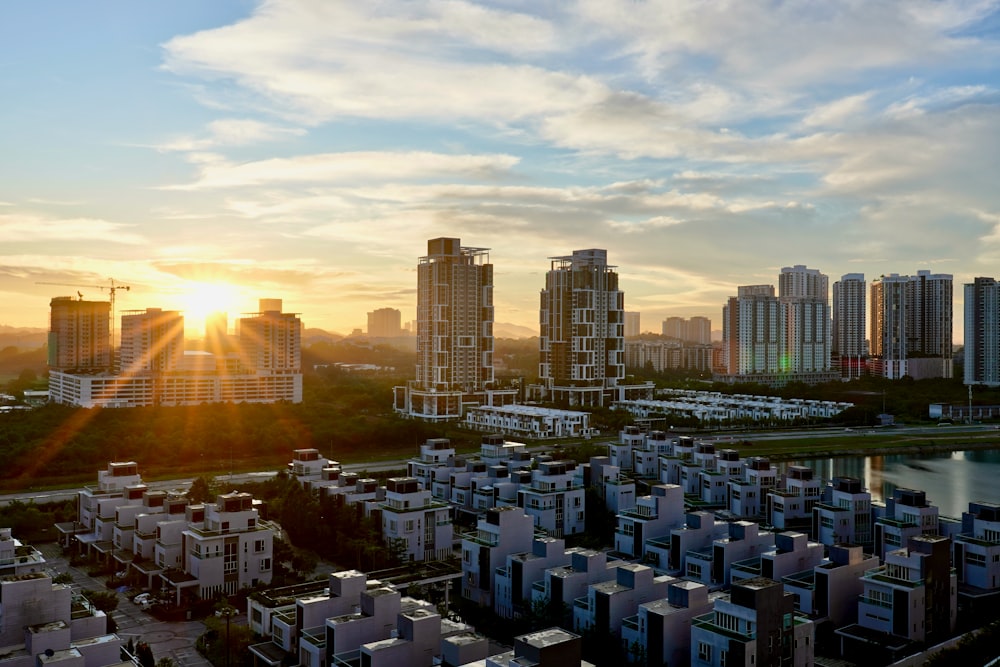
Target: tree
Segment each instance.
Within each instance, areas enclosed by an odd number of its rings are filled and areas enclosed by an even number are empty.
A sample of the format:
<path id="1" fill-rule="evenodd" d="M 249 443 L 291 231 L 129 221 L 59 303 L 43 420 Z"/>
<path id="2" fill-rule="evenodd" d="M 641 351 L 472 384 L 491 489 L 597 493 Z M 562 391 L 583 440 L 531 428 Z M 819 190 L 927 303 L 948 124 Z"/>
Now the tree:
<path id="1" fill-rule="evenodd" d="M 146 642 L 140 642 L 136 645 L 135 655 L 139 662 L 140 667 L 155 667 L 155 660 L 151 649 Z"/>
<path id="2" fill-rule="evenodd" d="M 119 598 L 115 591 L 104 591 L 84 590 L 82 595 L 97 609 L 108 614 L 118 608 Z M 149 666 L 152 667 L 152 662 Z"/>
<path id="3" fill-rule="evenodd" d="M 210 502 L 215 499 L 215 493 L 212 482 L 206 476 L 198 476 L 192 483 L 186 495 L 191 503 L 199 503 Z"/>

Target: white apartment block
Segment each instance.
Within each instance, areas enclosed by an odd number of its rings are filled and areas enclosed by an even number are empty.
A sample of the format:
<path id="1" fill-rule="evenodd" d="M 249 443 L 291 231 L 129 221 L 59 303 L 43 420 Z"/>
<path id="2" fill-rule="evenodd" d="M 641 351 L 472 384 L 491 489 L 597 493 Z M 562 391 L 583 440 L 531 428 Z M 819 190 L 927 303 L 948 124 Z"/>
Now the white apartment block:
<path id="1" fill-rule="evenodd" d="M 968 589 L 967 594 L 971 597 L 976 594 L 982 595 L 1000 592 L 1000 504 L 981 502 L 969 503 L 969 510 L 963 513 L 962 522 L 963 532 L 953 538 L 953 562 L 959 581 Z"/>
<path id="2" fill-rule="evenodd" d="M 937 507 L 928 503 L 925 492 L 913 489 L 897 488 L 886 502 L 884 513 L 876 512 L 874 527 L 874 553 L 883 559 L 889 551 L 905 547 L 911 538 L 920 535 L 935 535 L 939 533 L 939 511 Z"/>
<path id="3" fill-rule="evenodd" d="M 758 665 L 788 665 L 792 667 L 807 667 L 813 664 L 815 631 L 813 623 L 795 614 L 793 595 L 784 591 L 781 583 L 761 577 L 733 584 L 730 597 L 714 600 L 713 611 L 693 619 L 691 627 L 690 660 L 691 667 L 754 667 Z"/>
<path id="4" fill-rule="evenodd" d="M 11 528 L 0 528 L 0 577 L 13 576 L 43 571 L 46 561 L 42 553 L 32 546 L 23 544 L 18 539 L 13 537 Z M 0 598 L 0 603 L 4 602 Z"/>
<path id="5" fill-rule="evenodd" d="M 465 426 L 475 430 L 505 433 L 537 439 L 579 437 L 591 435 L 590 414 L 586 412 L 548 408 L 530 405 L 511 404 L 495 406 L 482 405 L 468 408 L 465 414 Z"/>
<path id="6" fill-rule="evenodd" d="M 950 539 L 941 536 L 921 535 L 910 540 L 908 547 L 887 552 L 882 566 L 866 572 L 862 578 L 863 592 L 858 602 L 858 624 L 838 629 L 835 633 L 841 637 L 842 652 L 846 658 L 855 660 L 863 656 L 872 664 L 878 664 L 879 658 L 889 662 L 914 649 L 914 644 L 932 644 L 951 636 L 956 624 L 957 602 L 957 577 L 950 565 Z M 885 638 L 878 646 L 869 641 L 873 633 L 882 634 Z M 903 643 L 893 642 L 894 637 Z"/>
<path id="7" fill-rule="evenodd" d="M 839 544 L 828 547 L 828 559 L 808 570 L 784 576 L 782 580 L 786 591 L 795 595 L 795 609 L 818 622 L 829 621 L 833 628 L 838 628 L 856 622 L 859 598 L 863 591 L 862 575 L 880 565 L 880 558 L 865 553 L 860 545 Z"/>
<path id="8" fill-rule="evenodd" d="M 531 611 L 533 600 L 533 587 L 535 583 L 543 581 L 547 569 L 568 566 L 574 552 L 566 549 L 564 540 L 551 537 L 541 537 L 533 540 L 531 551 L 511 554 L 507 556 L 506 564 L 496 572 L 493 609 L 496 614 L 503 618 L 512 618 L 523 615 L 525 611 Z"/>
<path id="9" fill-rule="evenodd" d="M 824 563 L 824 546 L 817 542 L 810 541 L 806 534 L 789 531 L 772 535 L 772 546 L 749 558 L 731 564 L 731 581 L 734 582 L 761 576 L 778 581 L 783 581 L 788 577 L 805 572 L 812 572 L 814 568 Z"/>
<path id="10" fill-rule="evenodd" d="M 521 508 L 517 507 L 489 508 L 477 522 L 476 531 L 462 536 L 462 596 L 481 606 L 491 606 L 497 569 L 504 565 L 508 554 L 530 551 L 534 535 L 534 521 Z"/>
<path id="11" fill-rule="evenodd" d="M 518 490 L 518 503 L 526 514 L 532 518 L 536 527 L 555 537 L 561 537 L 585 532 L 584 488 L 578 482 L 574 473 L 576 466 L 575 461 L 562 461 L 543 461 L 538 464 L 538 468 L 532 471 L 530 486 L 521 486 Z"/>
<path id="12" fill-rule="evenodd" d="M 417 268 L 417 324 L 416 339 L 417 353 L 416 378 L 406 385 L 394 388 L 394 410 L 408 416 L 431 421 L 460 420 L 466 406 L 495 403 L 485 393 L 493 383 L 493 265 L 489 263 L 488 249 L 462 246 L 458 238 L 438 238 L 427 241 L 427 256 L 420 257 Z M 499 402 L 513 402 L 513 396 Z"/>
<path id="13" fill-rule="evenodd" d="M 863 488 L 861 480 L 851 477 L 841 476 L 836 478 L 823 490 L 823 500 L 813 506 L 812 533 L 820 543 L 829 546 L 840 543 L 871 545 L 873 540 L 873 520 L 871 494 Z"/>
<path id="14" fill-rule="evenodd" d="M 808 466 L 789 466 L 779 487 L 770 490 L 766 496 L 766 514 L 769 524 L 779 531 L 796 530 L 808 530 L 811 525 L 813 508 L 821 500 L 822 482 Z"/>
<path id="15" fill-rule="evenodd" d="M 688 579 L 716 588 L 729 586 L 731 578 L 731 569 L 734 563 L 760 557 L 764 553 L 773 549 L 775 542 L 775 534 L 768 531 L 761 531 L 759 524 L 746 521 L 736 521 L 728 524 L 728 535 L 713 540 L 711 544 L 701 549 L 692 549 L 687 552 L 683 574 Z"/>
<path id="16" fill-rule="evenodd" d="M 379 505 L 382 517 L 382 537 L 387 547 L 405 561 L 437 560 L 446 558 L 452 553 L 453 531 L 449 505 L 433 499 L 430 490 L 423 487 L 416 477 L 388 478 L 383 502 Z"/>
<path id="17" fill-rule="evenodd" d="M 621 635 L 622 622 L 626 617 L 635 615 L 640 604 L 667 597 L 669 585 L 676 579 L 665 575 L 657 575 L 652 568 L 640 564 L 622 563 L 615 568 L 615 579 L 589 585 L 585 596 L 576 599 L 573 603 L 573 623 L 574 631 L 579 633 L 588 632 L 608 633 L 620 639 Z"/>
<path id="18" fill-rule="evenodd" d="M 624 618 L 621 627 L 621 641 L 627 657 L 632 661 L 636 653 L 628 649 L 634 646 L 641 647 L 641 654 L 646 656 L 648 664 L 678 665 L 687 664 L 690 658 L 691 622 L 693 618 L 710 612 L 714 601 L 720 597 L 721 593 L 710 593 L 708 587 L 701 583 L 676 579 L 669 584 L 665 598 L 640 604 L 636 615 Z"/>
<path id="19" fill-rule="evenodd" d="M 101 667 L 119 664 L 122 639 L 114 633 L 107 633 L 108 617 L 67 585 L 55 584 L 47 573 L 39 571 L 0 575 L 0 600 L 2 604 L 2 622 L 0 626 L 0 667 L 34 667 L 57 664 L 72 667 Z"/>
<path id="20" fill-rule="evenodd" d="M 606 552 L 586 549 L 571 549 L 569 565 L 545 569 L 542 579 L 532 584 L 532 603 L 537 605 L 546 604 L 553 604 L 568 610 L 572 609 L 575 600 L 585 595 L 590 585 L 615 579 L 619 561 L 609 561 Z M 572 617 L 562 619 L 568 624 L 572 622 Z"/>
<path id="21" fill-rule="evenodd" d="M 651 539 L 666 538 L 674 528 L 684 525 L 684 496 L 681 487 L 675 485 L 661 484 L 651 487 L 649 495 L 636 498 L 635 506 L 620 511 L 616 517 L 615 552 L 622 554 L 629 558 L 640 558 L 645 556 L 646 542 Z"/>
<path id="22" fill-rule="evenodd" d="M 160 575 L 166 589 L 174 591 L 178 605 L 185 589 L 202 599 L 223 595 L 232 595 L 242 589 L 270 582 L 273 570 L 273 542 L 275 530 L 272 524 L 260 518 L 260 513 L 249 493 L 234 492 L 219 495 L 215 503 L 205 503 L 203 520 L 193 514 L 181 534 L 182 571 L 169 570 Z M 189 506 L 189 513 L 195 509 Z"/>

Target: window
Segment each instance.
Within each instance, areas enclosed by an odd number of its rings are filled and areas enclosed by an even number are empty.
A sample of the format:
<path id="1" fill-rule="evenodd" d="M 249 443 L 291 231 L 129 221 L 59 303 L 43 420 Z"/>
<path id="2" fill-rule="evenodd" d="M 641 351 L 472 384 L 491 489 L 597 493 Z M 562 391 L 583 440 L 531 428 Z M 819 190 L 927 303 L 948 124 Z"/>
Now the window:
<path id="1" fill-rule="evenodd" d="M 698 642 L 698 659 L 704 661 L 711 662 L 712 658 L 712 645 L 705 642 Z"/>
<path id="2" fill-rule="evenodd" d="M 265 540 L 254 540 L 254 553 L 262 553 L 265 548 Z"/>
<path id="3" fill-rule="evenodd" d="M 404 522 L 404 532 L 410 533 L 414 531 L 414 520 L 411 519 Z"/>
<path id="4" fill-rule="evenodd" d="M 260 562 L 260 571 L 264 572 L 271 570 L 271 558 L 262 558 Z"/>

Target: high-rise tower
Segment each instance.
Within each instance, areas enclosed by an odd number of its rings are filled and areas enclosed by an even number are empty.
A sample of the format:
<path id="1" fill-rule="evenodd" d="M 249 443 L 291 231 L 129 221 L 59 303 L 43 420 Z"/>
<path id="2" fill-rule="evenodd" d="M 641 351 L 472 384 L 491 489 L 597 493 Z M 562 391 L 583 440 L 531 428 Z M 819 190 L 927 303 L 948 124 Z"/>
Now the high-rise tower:
<path id="1" fill-rule="evenodd" d="M 540 318 L 540 361 L 539 374 L 545 395 L 551 400 L 575 406 L 604 405 L 606 390 L 615 387 L 625 376 L 624 341 L 624 293 L 620 290 L 616 268 L 607 264 L 607 251 L 602 249 L 575 250 L 571 256 L 553 257 L 541 295 Z"/>
<path id="2" fill-rule="evenodd" d="M 743 376 L 777 375 L 782 372 L 782 321 L 780 303 L 771 285 L 739 286 L 737 296 L 731 297 L 723 309 L 723 361 L 726 375 L 737 381 Z"/>
<path id="3" fill-rule="evenodd" d="M 953 278 L 947 274 L 934 274 L 922 269 L 914 276 L 901 276 L 894 274 L 880 277 L 872 282 L 870 290 L 870 350 L 873 361 L 873 372 L 890 379 L 898 379 L 908 374 L 915 379 L 938 377 L 952 378 L 952 302 Z"/>
<path id="4" fill-rule="evenodd" d="M 111 353 L 109 323 L 110 319 L 110 303 L 77 300 L 67 297 L 54 297 L 50 303 L 50 325 L 48 345 L 48 364 L 51 369 L 88 371 L 111 370 Z"/>
<path id="5" fill-rule="evenodd" d="M 1000 385 L 1000 286 L 993 277 L 976 277 L 973 283 L 964 284 L 964 383 L 969 385 L 978 384 L 994 386 Z"/>
<path id="6" fill-rule="evenodd" d="M 239 321 L 239 343 L 243 368 L 252 372 L 266 372 L 272 374 L 301 374 L 301 321 L 295 313 L 282 313 L 282 299 L 259 299 L 260 312 L 241 317 Z"/>
<path id="7" fill-rule="evenodd" d="M 796 374 L 824 373 L 830 370 L 830 316 L 828 286 L 828 276 L 815 269 L 809 269 L 801 264 L 782 268 L 779 277 L 779 299 L 782 305 L 784 322 L 784 342 L 783 365 L 786 372 Z"/>
<path id="8" fill-rule="evenodd" d="M 866 316 L 865 309 L 866 287 L 864 275 L 860 273 L 844 274 L 833 286 L 833 323 L 832 356 L 843 378 L 853 378 L 860 377 L 864 370 L 864 361 L 867 355 L 866 342 Z"/>
<path id="9" fill-rule="evenodd" d="M 128 374 L 143 373 L 159 373 L 176 370 L 184 354 L 184 318 L 178 311 L 164 311 L 158 308 L 149 308 L 144 311 L 126 311 L 122 313 L 120 363 L 121 371 Z"/>
<path id="10" fill-rule="evenodd" d="M 483 392 L 493 385 L 493 266 L 489 262 L 488 249 L 462 246 L 459 238 L 436 238 L 428 241 L 427 255 L 419 259 L 417 270 L 418 285 L 417 310 L 417 351 L 416 378 L 406 386 L 395 388 L 395 409 L 412 417 L 428 420 L 448 420 L 461 418 L 464 403 L 483 403 Z"/>

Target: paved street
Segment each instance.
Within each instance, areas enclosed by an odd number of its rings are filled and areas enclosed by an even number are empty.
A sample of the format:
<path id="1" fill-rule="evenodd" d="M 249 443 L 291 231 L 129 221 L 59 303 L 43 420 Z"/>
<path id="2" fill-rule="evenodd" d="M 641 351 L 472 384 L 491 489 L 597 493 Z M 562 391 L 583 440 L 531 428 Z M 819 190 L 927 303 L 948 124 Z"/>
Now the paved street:
<path id="1" fill-rule="evenodd" d="M 143 641 L 148 643 L 156 660 L 169 656 L 179 667 L 212 667 L 195 649 L 196 638 L 205 631 L 205 626 L 197 621 L 170 623 L 161 622 L 138 608 L 123 594 L 119 593 L 119 606 L 111 615 L 117 625 L 117 634 L 126 642 L 131 638 L 136 643 Z M 53 575 L 68 571 L 73 576 L 74 584 L 82 589 L 105 590 L 104 579 L 91 577 L 84 570 L 69 566 L 57 544 L 50 543 L 37 546 L 46 558 L 49 572 Z"/>

